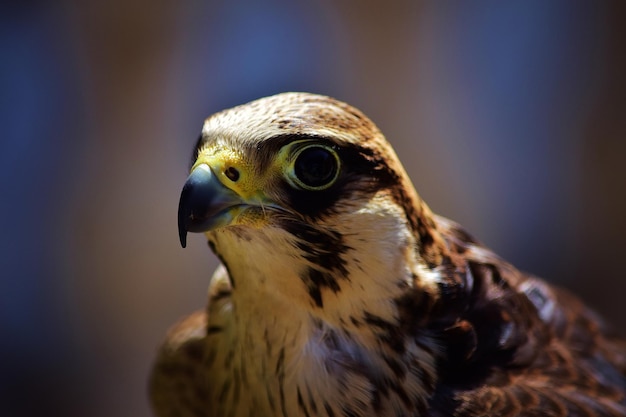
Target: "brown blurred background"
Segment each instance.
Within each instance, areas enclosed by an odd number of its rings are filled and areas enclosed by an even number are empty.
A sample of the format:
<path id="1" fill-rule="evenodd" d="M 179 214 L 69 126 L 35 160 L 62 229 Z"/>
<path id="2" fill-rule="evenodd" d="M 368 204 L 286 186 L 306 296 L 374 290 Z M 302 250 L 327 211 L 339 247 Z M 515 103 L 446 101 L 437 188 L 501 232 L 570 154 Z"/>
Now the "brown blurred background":
<path id="1" fill-rule="evenodd" d="M 456 220 L 514 264 L 574 290 L 626 334 L 626 274 L 622 263 L 626 255 L 626 2 L 437 2 L 354 0 L 307 2 L 285 0 L 263 1 L 58 0 L 54 2 L 22 0 L 0 6 L 0 43 L 3 58 L 0 67 L 0 198 L 2 233 L 0 257 L 0 416 L 150 416 L 145 385 L 154 351 L 169 325 L 204 304 L 207 281 L 216 263 L 201 236 L 192 236 L 187 250 L 179 247 L 176 228 L 177 204 L 193 146 L 204 118 L 217 110 L 281 91 L 296 90 L 329 94 L 359 107 L 381 127 L 402 158 L 419 192 L 434 210 Z"/>

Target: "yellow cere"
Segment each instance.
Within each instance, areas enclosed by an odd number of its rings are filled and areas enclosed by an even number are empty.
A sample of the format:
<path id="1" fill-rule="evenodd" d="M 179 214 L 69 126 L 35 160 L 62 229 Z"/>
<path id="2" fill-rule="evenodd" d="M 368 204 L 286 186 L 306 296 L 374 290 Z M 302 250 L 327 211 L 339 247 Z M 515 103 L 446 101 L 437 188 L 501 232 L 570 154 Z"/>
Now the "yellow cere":
<path id="1" fill-rule="evenodd" d="M 264 200 L 264 195 L 263 191 L 264 187 L 265 179 L 256 174 L 253 164 L 246 160 L 241 153 L 235 151 L 227 148 L 213 149 L 208 148 L 201 151 L 191 170 L 202 164 L 208 165 L 223 185 L 229 188 L 239 195 L 245 202 L 259 202 Z M 227 169 L 232 167 L 236 169 L 240 175 L 237 181 L 232 181 L 225 173 Z"/>

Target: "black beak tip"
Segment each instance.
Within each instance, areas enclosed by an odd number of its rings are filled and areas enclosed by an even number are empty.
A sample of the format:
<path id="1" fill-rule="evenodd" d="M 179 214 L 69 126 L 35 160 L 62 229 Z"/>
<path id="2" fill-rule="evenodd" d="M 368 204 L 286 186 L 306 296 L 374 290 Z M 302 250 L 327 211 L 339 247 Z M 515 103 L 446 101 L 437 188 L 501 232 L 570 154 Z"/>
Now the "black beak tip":
<path id="1" fill-rule="evenodd" d="M 188 220 L 191 214 L 191 210 L 188 203 L 189 186 L 186 184 L 183 188 L 180 199 L 179 203 L 178 214 L 178 228 L 179 238 L 182 248 L 186 248 L 187 240 L 188 224 Z"/>
<path id="2" fill-rule="evenodd" d="M 179 207 L 178 220 L 178 227 L 179 237 L 182 248 L 186 248 L 187 229 L 185 218 L 186 216 L 184 212 L 183 207 Z"/>
<path id="3" fill-rule="evenodd" d="M 184 228 L 180 228 L 179 226 L 179 237 L 182 248 L 186 248 L 187 232 Z"/>

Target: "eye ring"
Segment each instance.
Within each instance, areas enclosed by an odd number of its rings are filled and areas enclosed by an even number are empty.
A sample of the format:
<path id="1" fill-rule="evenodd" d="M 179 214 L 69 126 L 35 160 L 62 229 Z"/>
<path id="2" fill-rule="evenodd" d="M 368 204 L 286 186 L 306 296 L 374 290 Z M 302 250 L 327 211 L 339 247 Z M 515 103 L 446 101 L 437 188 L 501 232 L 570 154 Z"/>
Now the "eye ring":
<path id="1" fill-rule="evenodd" d="M 333 185 L 339 175 L 341 166 L 340 159 L 335 149 L 329 146 L 318 144 L 312 144 L 299 148 L 293 155 L 289 166 L 288 175 L 293 184 L 303 189 L 308 190 L 317 191 L 326 189 Z"/>

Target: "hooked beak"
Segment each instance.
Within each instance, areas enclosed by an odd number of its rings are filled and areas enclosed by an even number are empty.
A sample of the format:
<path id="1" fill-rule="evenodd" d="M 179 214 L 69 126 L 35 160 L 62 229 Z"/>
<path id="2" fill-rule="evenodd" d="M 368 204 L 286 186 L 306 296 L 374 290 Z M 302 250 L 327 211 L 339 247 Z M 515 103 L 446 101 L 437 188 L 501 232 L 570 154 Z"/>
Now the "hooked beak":
<path id="1" fill-rule="evenodd" d="M 179 236 L 182 247 L 186 247 L 187 232 L 205 232 L 229 224 L 232 220 L 231 208 L 245 203 L 240 196 L 230 189 L 222 184 L 208 165 L 202 164 L 194 169 L 186 180 L 180 197 L 178 215 L 178 222 Z"/>

